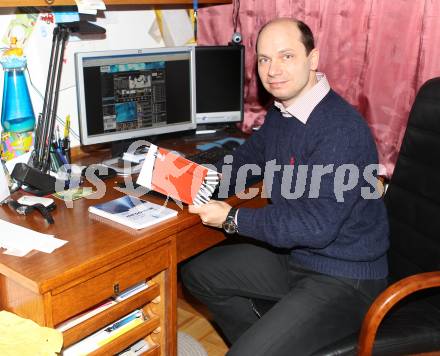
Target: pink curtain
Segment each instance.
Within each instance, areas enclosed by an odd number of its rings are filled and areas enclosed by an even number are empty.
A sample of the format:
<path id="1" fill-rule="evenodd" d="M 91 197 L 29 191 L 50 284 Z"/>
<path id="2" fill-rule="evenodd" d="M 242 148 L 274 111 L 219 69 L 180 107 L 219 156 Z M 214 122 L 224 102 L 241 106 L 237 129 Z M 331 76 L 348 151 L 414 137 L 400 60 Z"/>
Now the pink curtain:
<path id="1" fill-rule="evenodd" d="M 255 43 L 259 28 L 271 18 L 287 16 L 299 18 L 310 26 L 315 35 L 316 45 L 321 53 L 320 70 L 326 73 L 332 87 L 360 111 L 366 119 L 375 137 L 379 152 L 380 162 L 386 166 L 386 176 L 391 176 L 403 136 L 412 102 L 419 87 L 428 79 L 440 75 L 440 1 L 428 0 L 366 0 L 358 1 L 336 0 L 241 0 L 239 15 L 238 28 L 243 37 L 243 43 L 246 47 L 245 100 L 245 119 L 242 127 L 243 131 L 249 131 L 253 125 L 258 125 L 264 120 L 265 106 L 270 103 L 258 81 L 255 68 Z M 232 20 L 233 5 L 220 5 L 200 9 L 200 27 L 199 44 L 225 44 L 229 42 L 233 31 Z"/>

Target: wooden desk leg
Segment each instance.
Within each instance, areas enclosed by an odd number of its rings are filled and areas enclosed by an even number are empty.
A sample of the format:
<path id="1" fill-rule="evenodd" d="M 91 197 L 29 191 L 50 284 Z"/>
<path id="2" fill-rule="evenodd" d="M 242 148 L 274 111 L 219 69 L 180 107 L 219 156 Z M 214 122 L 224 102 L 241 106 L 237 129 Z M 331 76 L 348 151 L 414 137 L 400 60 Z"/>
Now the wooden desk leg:
<path id="1" fill-rule="evenodd" d="M 160 286 L 160 296 L 151 302 L 158 305 L 150 308 L 156 314 L 160 317 L 161 325 L 151 336 L 151 340 L 160 339 L 161 349 L 161 356 L 175 356 L 177 353 L 177 274 L 176 251 L 176 244 L 174 238 L 170 240 L 170 264 L 168 269 L 160 273 L 152 279 L 152 280 Z"/>
<path id="2" fill-rule="evenodd" d="M 42 326 L 50 326 L 51 320 L 46 320 L 47 316 L 45 312 L 45 301 L 43 296 L 33 292 L 12 280 L 0 274 L 0 308 L 14 313 L 22 317 L 31 319 Z"/>

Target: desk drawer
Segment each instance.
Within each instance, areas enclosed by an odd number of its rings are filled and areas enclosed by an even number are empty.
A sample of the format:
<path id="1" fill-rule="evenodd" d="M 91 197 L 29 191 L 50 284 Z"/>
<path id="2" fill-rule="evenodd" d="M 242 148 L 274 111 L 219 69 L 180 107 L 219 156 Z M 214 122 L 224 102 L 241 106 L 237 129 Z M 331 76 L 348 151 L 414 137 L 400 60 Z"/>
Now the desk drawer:
<path id="1" fill-rule="evenodd" d="M 115 287 L 121 291 L 154 275 L 161 271 L 166 269 L 170 264 L 170 256 L 169 245 L 165 245 L 153 250 L 126 262 L 88 280 L 82 282 L 70 288 L 52 296 L 52 316 L 54 325 L 55 325 L 99 303 L 115 294 Z"/>

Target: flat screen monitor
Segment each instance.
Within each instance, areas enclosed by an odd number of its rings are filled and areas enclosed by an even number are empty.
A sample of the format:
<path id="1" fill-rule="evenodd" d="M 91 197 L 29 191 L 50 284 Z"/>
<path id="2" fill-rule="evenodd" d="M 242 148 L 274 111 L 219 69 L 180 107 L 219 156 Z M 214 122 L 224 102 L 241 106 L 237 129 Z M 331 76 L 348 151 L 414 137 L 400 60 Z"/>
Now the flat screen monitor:
<path id="1" fill-rule="evenodd" d="M 75 62 L 81 143 L 84 145 L 133 139 L 196 128 L 195 113 L 196 106 L 195 89 L 195 58 L 194 47 L 163 48 L 75 53 Z"/>
<path id="2" fill-rule="evenodd" d="M 243 117 L 244 73 L 244 47 L 240 45 L 232 45 L 228 46 L 196 46 L 196 94 L 197 98 L 196 103 L 196 115 L 198 127 L 202 124 L 208 124 L 227 123 L 233 123 L 242 121 Z"/>

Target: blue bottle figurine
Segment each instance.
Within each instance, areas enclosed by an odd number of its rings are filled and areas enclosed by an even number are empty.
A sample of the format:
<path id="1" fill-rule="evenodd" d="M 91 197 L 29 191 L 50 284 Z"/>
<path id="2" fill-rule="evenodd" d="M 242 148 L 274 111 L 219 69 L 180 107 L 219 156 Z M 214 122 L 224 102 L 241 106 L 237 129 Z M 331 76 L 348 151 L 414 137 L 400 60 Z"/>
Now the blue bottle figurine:
<path id="1" fill-rule="evenodd" d="M 4 81 L 1 120 L 1 124 L 4 131 L 13 132 L 24 132 L 33 130 L 35 125 L 35 117 L 25 76 L 26 63 L 26 59 L 21 48 L 16 48 L 16 39 L 11 38 L 11 48 L 5 51 L 0 60 L 4 70 Z"/>

